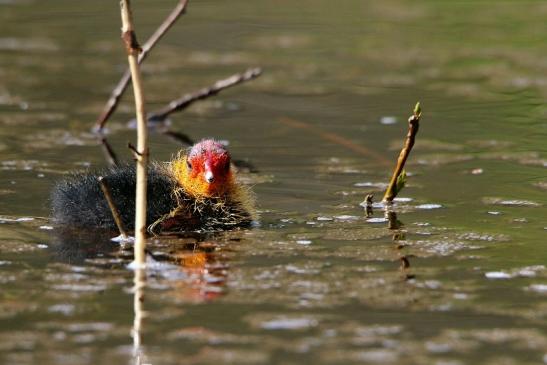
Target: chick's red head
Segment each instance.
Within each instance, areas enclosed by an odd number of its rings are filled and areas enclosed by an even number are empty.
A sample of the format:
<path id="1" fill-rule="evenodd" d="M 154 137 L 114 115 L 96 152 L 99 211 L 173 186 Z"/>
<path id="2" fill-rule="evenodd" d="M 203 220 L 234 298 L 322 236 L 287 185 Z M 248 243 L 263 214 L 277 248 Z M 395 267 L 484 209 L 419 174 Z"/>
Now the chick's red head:
<path id="1" fill-rule="evenodd" d="M 186 193 L 196 197 L 215 197 L 225 195 L 229 190 L 231 186 L 233 177 L 230 166 L 230 155 L 223 145 L 216 141 L 210 139 L 203 140 L 192 147 L 187 155 L 176 161 L 174 168 L 177 179 L 184 189 Z"/>

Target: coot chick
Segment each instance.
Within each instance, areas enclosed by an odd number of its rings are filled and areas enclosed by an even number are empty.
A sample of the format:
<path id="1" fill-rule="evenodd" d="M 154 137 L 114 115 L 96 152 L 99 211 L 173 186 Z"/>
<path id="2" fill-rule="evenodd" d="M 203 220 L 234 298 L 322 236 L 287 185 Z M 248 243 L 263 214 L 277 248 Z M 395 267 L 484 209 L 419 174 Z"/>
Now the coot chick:
<path id="1" fill-rule="evenodd" d="M 187 151 L 182 151 L 169 163 L 152 163 L 148 168 L 147 215 L 148 230 L 154 233 L 220 230 L 249 226 L 255 217 L 253 197 L 249 189 L 237 182 L 229 153 L 221 143 L 207 138 L 196 144 Z M 56 184 L 51 195 L 53 220 L 56 224 L 73 227 L 116 229 L 115 223 L 97 178 L 101 175 L 108 185 L 116 207 L 126 228 L 134 229 L 136 177 L 136 168 L 128 164 L 91 173 L 78 173 Z"/>

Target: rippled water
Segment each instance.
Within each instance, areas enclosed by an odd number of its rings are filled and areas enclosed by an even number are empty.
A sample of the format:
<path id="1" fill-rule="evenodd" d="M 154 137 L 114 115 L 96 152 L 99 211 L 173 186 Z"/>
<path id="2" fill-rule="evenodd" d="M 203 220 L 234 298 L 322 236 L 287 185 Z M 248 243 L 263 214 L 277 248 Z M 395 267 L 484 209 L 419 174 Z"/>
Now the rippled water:
<path id="1" fill-rule="evenodd" d="M 172 128 L 196 139 L 210 136 L 227 141 L 234 157 L 252 164 L 258 172 L 243 172 L 241 178 L 257 192 L 261 219 L 252 230 L 153 240 L 144 294 L 141 353 L 145 363 L 321 364 L 547 364 L 546 135 L 547 62 L 544 56 L 547 7 L 544 2 L 345 1 L 296 1 L 195 1 L 146 62 L 144 72 L 149 109 L 154 110 L 177 97 L 252 66 L 264 69 L 262 77 L 195 105 L 172 118 Z M 0 362 L 12 364 L 60 364 L 133 363 L 133 272 L 126 267 L 131 261 L 131 248 L 83 232 L 69 241 L 50 228 L 48 198 L 52 184 L 67 172 L 106 165 L 90 128 L 126 64 L 119 36 L 118 3 L 103 0 L 90 2 L 15 0 L 0 3 Z M 408 166 L 408 184 L 389 217 L 378 204 L 369 218 L 360 204 L 371 191 L 379 201 L 406 131 L 406 119 L 418 99 L 424 110 L 420 134 Z M 134 1 L 137 32 L 142 41 L 150 34 L 176 1 Z M 121 158 L 131 158 L 124 145 L 135 136 L 125 125 L 134 113 L 128 96 L 109 124 L 109 138 Z M 161 135 L 152 135 L 151 149 L 154 159 L 168 160 L 180 146 Z"/>

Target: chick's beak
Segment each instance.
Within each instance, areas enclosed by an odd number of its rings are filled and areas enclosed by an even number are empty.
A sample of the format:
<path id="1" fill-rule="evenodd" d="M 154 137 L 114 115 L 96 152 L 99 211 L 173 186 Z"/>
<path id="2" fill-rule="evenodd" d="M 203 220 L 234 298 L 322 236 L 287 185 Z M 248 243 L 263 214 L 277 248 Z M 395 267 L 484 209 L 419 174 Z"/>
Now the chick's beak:
<path id="1" fill-rule="evenodd" d="M 205 174 L 205 179 L 208 183 L 212 183 L 214 180 L 214 176 L 212 172 L 210 171 L 206 171 Z"/>
<path id="2" fill-rule="evenodd" d="M 206 163 L 205 166 L 205 172 L 204 177 L 207 183 L 212 183 L 214 180 L 214 175 L 212 171 L 211 167 L 209 163 Z"/>

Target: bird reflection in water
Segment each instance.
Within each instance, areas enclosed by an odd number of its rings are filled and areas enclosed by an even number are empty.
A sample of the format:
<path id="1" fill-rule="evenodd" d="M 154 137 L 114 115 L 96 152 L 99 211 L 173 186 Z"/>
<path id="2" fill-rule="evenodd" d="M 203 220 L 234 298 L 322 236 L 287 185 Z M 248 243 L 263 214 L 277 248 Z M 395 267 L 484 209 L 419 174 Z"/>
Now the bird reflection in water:
<path id="1" fill-rule="evenodd" d="M 220 251 L 224 252 L 228 249 L 215 240 L 215 234 L 194 233 L 180 235 L 160 236 L 155 238 L 151 238 L 147 247 L 147 280 L 157 281 L 171 288 L 171 293 L 175 300 L 186 302 L 200 302 L 213 300 L 223 295 L 228 275 L 229 266 L 225 257 Z M 114 235 L 111 231 L 71 229 L 57 229 L 52 231 L 50 250 L 56 260 L 73 265 L 89 265 L 107 270 L 121 266 L 126 267 L 133 261 L 133 249 L 131 244 L 118 243 L 111 240 Z"/>

